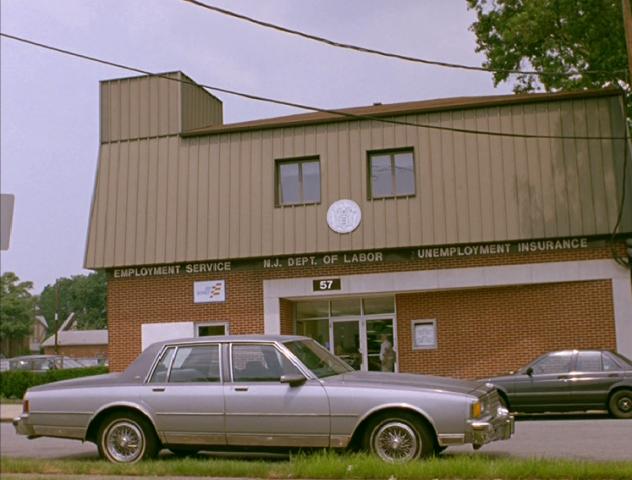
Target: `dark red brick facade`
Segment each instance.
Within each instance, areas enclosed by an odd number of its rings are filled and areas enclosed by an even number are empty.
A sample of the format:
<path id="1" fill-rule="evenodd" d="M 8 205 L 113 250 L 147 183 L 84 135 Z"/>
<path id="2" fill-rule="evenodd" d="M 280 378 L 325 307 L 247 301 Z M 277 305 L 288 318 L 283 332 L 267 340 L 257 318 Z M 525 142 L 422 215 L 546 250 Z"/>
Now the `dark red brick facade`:
<path id="1" fill-rule="evenodd" d="M 544 351 L 560 348 L 599 347 L 614 348 L 616 342 L 610 281 L 592 281 L 522 286 L 398 294 L 396 299 L 400 372 L 422 372 L 468 378 L 497 374 L 518 366 Z M 480 256 L 419 259 L 408 262 L 363 264 L 325 265 L 250 271 L 233 271 L 214 274 L 189 274 L 135 278 L 110 278 L 108 285 L 109 357 L 112 371 L 123 370 L 141 351 L 141 324 L 163 322 L 195 322 L 228 321 L 231 334 L 264 333 L 263 281 L 274 279 L 333 276 L 376 273 L 604 259 L 613 258 L 610 246 L 599 246 L 584 249 Z M 438 326 L 438 349 L 430 351 L 412 351 L 410 331 L 412 319 L 435 318 Z M 219 304 L 193 304 L 192 287 L 194 280 L 224 279 L 226 283 L 226 302 Z M 291 301 L 280 299 L 280 328 L 282 333 L 293 333 L 293 305 Z M 617 252 L 622 254 L 624 250 L 621 244 Z"/>

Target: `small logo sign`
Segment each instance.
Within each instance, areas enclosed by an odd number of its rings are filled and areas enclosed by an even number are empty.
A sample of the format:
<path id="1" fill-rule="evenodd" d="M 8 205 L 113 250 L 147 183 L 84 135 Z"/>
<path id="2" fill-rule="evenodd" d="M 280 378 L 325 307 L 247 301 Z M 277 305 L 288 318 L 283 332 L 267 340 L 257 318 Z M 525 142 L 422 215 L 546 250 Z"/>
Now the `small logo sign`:
<path id="1" fill-rule="evenodd" d="M 353 232 L 359 225 L 361 220 L 361 210 L 357 203 L 352 200 L 344 199 L 332 203 L 327 212 L 327 221 L 330 228 L 334 231 L 341 234 Z"/>
<path id="2" fill-rule="evenodd" d="M 225 301 L 225 280 L 217 280 L 215 281 L 200 281 L 194 282 L 194 303 L 216 303 Z"/>

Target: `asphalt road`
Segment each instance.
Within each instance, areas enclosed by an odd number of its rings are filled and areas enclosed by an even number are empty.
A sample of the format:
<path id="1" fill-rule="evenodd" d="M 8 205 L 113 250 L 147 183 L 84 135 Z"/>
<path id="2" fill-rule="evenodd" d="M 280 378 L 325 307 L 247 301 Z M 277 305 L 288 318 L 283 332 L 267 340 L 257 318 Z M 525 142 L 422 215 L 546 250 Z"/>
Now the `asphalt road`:
<path id="1" fill-rule="evenodd" d="M 489 444 L 476 452 L 469 446 L 448 448 L 442 456 L 483 456 L 489 458 L 528 458 L 532 457 L 592 460 L 632 460 L 632 420 L 617 420 L 599 417 L 557 417 L 544 420 L 540 418 L 521 420 L 516 423 L 516 431 L 511 440 Z M 61 459 L 76 458 L 92 459 L 98 456 L 96 446 L 90 443 L 83 444 L 78 441 L 43 438 L 30 440 L 15 434 L 12 424 L 2 423 L 0 434 L 0 452 L 1 456 Z"/>

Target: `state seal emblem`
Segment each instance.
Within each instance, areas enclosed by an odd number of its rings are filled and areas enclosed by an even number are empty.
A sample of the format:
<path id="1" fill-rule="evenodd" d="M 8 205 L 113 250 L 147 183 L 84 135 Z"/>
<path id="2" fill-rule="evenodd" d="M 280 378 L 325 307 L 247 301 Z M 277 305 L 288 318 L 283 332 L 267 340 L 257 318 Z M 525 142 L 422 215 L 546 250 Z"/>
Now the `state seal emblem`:
<path id="1" fill-rule="evenodd" d="M 342 199 L 332 203 L 327 212 L 327 222 L 330 228 L 334 231 L 341 234 L 353 232 L 359 225 L 361 220 L 361 211 L 359 205 L 352 200 L 346 199 Z"/>

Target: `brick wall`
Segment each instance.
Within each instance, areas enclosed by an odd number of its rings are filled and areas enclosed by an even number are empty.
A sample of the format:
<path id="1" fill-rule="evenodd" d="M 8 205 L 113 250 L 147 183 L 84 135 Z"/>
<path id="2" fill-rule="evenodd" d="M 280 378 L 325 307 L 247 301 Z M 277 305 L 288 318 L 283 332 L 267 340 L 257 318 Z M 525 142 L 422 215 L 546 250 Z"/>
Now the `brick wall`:
<path id="1" fill-rule="evenodd" d="M 581 348 L 597 348 L 616 349 L 611 281 L 595 281 L 488 288 L 451 291 L 400 294 L 396 296 L 400 363 L 400 370 L 418 373 L 427 373 L 464 378 L 475 378 L 504 374 L 525 364 L 546 351 Z M 412 351 L 411 321 L 418 319 L 436 319 L 438 349 Z"/>
<path id="2" fill-rule="evenodd" d="M 294 327 L 294 311 L 293 302 L 286 299 L 280 299 L 280 333 L 284 335 L 290 335 L 295 334 Z"/>
<path id="3" fill-rule="evenodd" d="M 141 323 L 188 321 L 200 322 L 217 321 L 228 321 L 231 334 L 263 333 L 263 280 L 271 279 L 348 275 L 389 272 L 522 264 L 611 258 L 612 252 L 610 247 L 604 246 L 578 250 L 519 253 L 473 257 L 454 257 L 431 259 L 417 259 L 407 262 L 388 263 L 324 265 L 249 271 L 234 271 L 215 274 L 190 274 L 136 278 L 110 278 L 108 282 L 108 315 L 110 367 L 112 371 L 123 370 L 141 351 Z M 223 279 L 226 283 L 227 302 L 219 304 L 193 304 L 193 281 Z M 293 328 L 291 317 L 291 302 L 281 303 L 281 327 L 284 334 Z M 454 375 L 469 376 L 480 370 L 455 369 Z M 546 299 L 547 305 L 553 305 L 558 299 L 551 297 Z M 617 248 L 622 255 L 625 250 L 622 244 Z M 405 340 L 400 337 L 400 345 Z"/>

